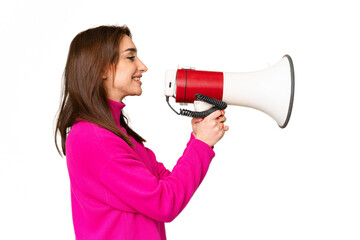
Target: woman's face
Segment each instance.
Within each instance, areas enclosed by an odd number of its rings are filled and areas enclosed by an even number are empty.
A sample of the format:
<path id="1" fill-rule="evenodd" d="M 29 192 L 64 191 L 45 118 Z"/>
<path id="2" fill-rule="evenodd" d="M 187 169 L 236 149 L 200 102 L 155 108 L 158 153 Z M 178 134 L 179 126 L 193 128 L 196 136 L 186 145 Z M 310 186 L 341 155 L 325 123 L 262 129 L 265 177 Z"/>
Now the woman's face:
<path id="1" fill-rule="evenodd" d="M 142 72 L 143 73 L 147 71 L 147 67 L 143 64 L 137 56 L 137 50 L 131 38 L 125 35 L 122 40 L 120 44 L 119 55 L 119 60 L 116 66 L 115 73 L 112 68 L 108 70 L 105 75 L 105 85 L 107 92 L 107 97 L 112 100 L 122 102 L 123 98 L 127 96 L 132 96 L 136 95 L 138 96 L 142 94 L 141 83 Z"/>

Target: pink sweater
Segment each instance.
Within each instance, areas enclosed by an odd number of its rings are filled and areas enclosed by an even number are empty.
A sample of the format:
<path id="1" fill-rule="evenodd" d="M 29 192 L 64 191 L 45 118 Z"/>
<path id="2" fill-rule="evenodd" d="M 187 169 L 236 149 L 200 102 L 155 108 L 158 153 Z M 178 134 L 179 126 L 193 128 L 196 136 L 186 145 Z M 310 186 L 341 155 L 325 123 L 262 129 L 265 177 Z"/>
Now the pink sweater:
<path id="1" fill-rule="evenodd" d="M 165 168 L 162 163 L 157 162 L 153 152 L 131 138 L 135 146 L 131 147 L 119 137 L 111 132 L 89 122 L 82 121 L 73 125 L 66 142 L 66 156 L 71 185 L 72 213 L 76 239 L 81 240 L 143 239 L 166 239 L 164 222 L 170 222 L 183 210 L 204 178 L 214 154 L 213 150 L 205 143 L 194 138 L 193 133 L 184 152 L 171 172 Z M 109 100 L 110 107 L 115 121 L 120 129 L 126 133 L 125 129 L 119 125 L 119 117 L 125 104 Z"/>

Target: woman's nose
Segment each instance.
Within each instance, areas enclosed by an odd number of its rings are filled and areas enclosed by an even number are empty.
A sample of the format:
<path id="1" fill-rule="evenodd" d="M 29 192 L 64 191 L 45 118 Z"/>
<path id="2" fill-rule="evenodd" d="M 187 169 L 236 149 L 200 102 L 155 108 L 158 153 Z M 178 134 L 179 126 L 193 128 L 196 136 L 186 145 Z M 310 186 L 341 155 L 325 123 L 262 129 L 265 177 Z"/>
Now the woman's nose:
<path id="1" fill-rule="evenodd" d="M 144 63 L 140 60 L 138 61 L 140 61 L 139 70 L 143 72 L 146 72 L 148 69 Z"/>

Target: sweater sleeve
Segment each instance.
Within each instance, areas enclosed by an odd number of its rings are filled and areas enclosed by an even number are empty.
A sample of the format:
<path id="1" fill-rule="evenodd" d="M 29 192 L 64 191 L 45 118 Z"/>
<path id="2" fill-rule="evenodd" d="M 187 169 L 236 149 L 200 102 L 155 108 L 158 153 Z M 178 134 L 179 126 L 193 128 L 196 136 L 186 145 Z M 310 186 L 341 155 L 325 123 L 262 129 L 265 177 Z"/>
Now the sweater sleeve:
<path id="1" fill-rule="evenodd" d="M 165 167 L 163 163 L 159 162 L 156 161 L 156 159 L 155 155 L 151 149 L 146 148 L 148 155 L 151 156 L 152 159 L 155 163 L 157 165 L 158 175 L 160 179 L 160 180 L 164 180 L 164 178 L 168 176 L 171 172 L 167 169 Z M 187 147 L 188 147 L 195 138 L 193 133 L 191 133 L 190 139 L 187 144 Z M 183 154 L 184 156 L 186 149 L 186 148 Z"/>
<path id="2" fill-rule="evenodd" d="M 196 139 L 192 139 L 189 143 L 183 154 L 171 172 L 166 172 L 160 180 L 151 173 L 144 164 L 126 143 L 122 141 L 116 141 L 116 143 L 112 143 L 114 150 L 110 160 L 101 170 L 99 176 L 100 180 L 105 187 L 105 192 L 108 204 L 116 208 L 121 207 L 124 203 L 136 211 L 158 221 L 165 222 L 170 222 L 180 213 L 187 204 L 204 178 L 206 174 L 211 161 L 215 154 L 211 148 L 205 143 Z M 163 166 L 159 166 L 164 172 Z"/>

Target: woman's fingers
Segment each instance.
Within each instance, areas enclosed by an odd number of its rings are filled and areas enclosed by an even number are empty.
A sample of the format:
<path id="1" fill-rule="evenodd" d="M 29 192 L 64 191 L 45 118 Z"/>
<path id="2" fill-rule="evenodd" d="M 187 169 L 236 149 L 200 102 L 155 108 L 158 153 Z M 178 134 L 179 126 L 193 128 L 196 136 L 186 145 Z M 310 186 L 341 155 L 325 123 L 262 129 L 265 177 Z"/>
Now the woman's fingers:
<path id="1" fill-rule="evenodd" d="M 224 125 L 225 120 L 226 122 L 226 117 L 224 116 L 225 112 L 222 110 L 217 110 L 212 113 L 203 119 L 195 119 L 197 118 L 192 119 L 193 127 L 195 138 L 196 138 L 206 143 L 210 146 L 214 146 L 224 135 L 225 133 L 229 128 L 230 127 Z"/>
<path id="2" fill-rule="evenodd" d="M 214 120 L 218 118 L 224 114 L 224 111 L 222 110 L 217 110 L 215 111 L 206 117 L 206 118 L 210 120 Z"/>
<path id="3" fill-rule="evenodd" d="M 224 123 L 226 121 L 226 117 L 224 116 L 220 116 L 220 118 L 219 116 L 217 120 L 222 123 Z"/>

